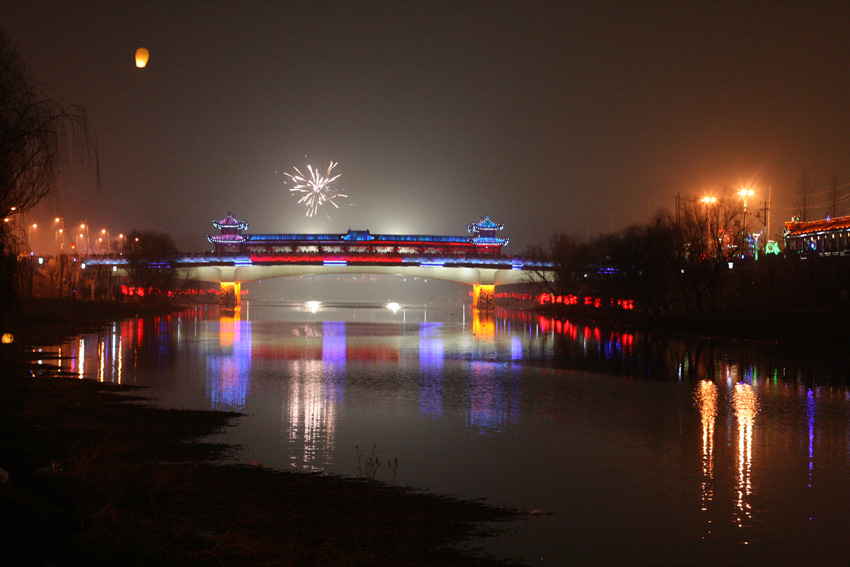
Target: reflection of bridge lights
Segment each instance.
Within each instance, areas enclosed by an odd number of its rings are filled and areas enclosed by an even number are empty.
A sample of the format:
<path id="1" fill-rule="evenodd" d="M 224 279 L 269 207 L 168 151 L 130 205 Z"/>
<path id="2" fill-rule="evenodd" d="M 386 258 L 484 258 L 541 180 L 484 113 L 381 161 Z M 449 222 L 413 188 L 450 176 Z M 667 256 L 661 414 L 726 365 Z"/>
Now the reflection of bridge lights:
<path id="1" fill-rule="evenodd" d="M 334 386 L 328 381 L 330 377 L 323 362 L 315 360 L 292 360 L 288 371 L 291 376 L 287 415 L 284 417 L 287 436 L 293 449 L 290 454 L 290 464 L 308 469 L 321 469 L 325 464 L 322 455 L 333 451 L 335 443 L 336 401 L 341 398 L 333 392 Z M 297 454 L 299 444 L 302 448 L 302 454 Z"/>
<path id="2" fill-rule="evenodd" d="M 399 304 L 395 302 L 388 302 L 385 307 L 390 310 L 394 313 L 397 313 L 401 308 L 400 304 Z"/>
<path id="3" fill-rule="evenodd" d="M 222 316 L 219 321 L 219 351 L 208 353 L 207 360 L 206 394 L 212 409 L 234 411 L 240 411 L 244 408 L 250 387 L 250 377 L 252 357 L 251 322 L 241 320 L 241 315 L 237 310 L 232 317 Z"/>
<path id="4" fill-rule="evenodd" d="M 522 341 L 520 337 L 516 335 L 511 336 L 511 361 L 517 361 L 522 359 Z"/>
<path id="5" fill-rule="evenodd" d="M 340 361 L 344 362 L 346 358 L 346 322 L 324 321 L 322 333 L 322 361 L 329 362 Z"/>
<path id="6" fill-rule="evenodd" d="M 443 339 L 439 331 L 443 323 L 436 323 L 420 322 L 419 339 L 419 353 L 421 373 L 419 396 L 419 410 L 421 414 L 434 418 L 442 416 L 442 385 L 443 377 L 442 373 L 445 350 Z"/>
<path id="7" fill-rule="evenodd" d="M 317 301 L 308 301 L 307 303 L 306 301 L 306 306 L 310 309 L 311 313 L 316 313 L 321 304 L 321 302 Z"/>

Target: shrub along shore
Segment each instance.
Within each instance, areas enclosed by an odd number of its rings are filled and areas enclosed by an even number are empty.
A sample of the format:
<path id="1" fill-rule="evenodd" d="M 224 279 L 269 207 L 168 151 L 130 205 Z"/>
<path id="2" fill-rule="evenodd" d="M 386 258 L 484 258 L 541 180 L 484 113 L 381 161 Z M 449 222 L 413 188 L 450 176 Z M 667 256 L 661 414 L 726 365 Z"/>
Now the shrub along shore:
<path id="1" fill-rule="evenodd" d="M 18 341 L 0 349 L 0 514 L 0 565 L 325 565 L 498 566 L 506 562 L 460 551 L 457 544 L 474 544 L 476 538 L 495 535 L 521 514 L 475 501 L 466 501 L 363 480 L 305 473 L 275 471 L 246 465 L 222 464 L 234 448 L 201 440 L 235 423 L 241 415 L 226 412 L 162 409 L 143 397 L 144 390 L 65 377 L 34 363 L 26 344 L 43 344 L 128 314 L 127 305 L 52 304 L 41 302 L 23 307 L 29 323 L 17 325 Z"/>

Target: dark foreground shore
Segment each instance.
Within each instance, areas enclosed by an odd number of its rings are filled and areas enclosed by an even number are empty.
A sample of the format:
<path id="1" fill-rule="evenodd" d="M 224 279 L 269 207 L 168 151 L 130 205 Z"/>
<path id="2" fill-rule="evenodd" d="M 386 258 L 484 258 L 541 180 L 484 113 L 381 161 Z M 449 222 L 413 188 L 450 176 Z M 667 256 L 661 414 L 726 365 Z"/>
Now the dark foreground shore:
<path id="1" fill-rule="evenodd" d="M 274 471 L 250 466 L 222 464 L 220 460 L 231 448 L 198 440 L 234 423 L 240 415 L 222 412 L 157 409 L 144 398 L 142 390 L 34 372 L 25 347 L 4 344 L 0 356 L 0 469 L 0 565 L 218 565 L 326 565 L 497 566 L 507 563 L 459 552 L 455 545 L 492 533 L 484 527 L 498 521 L 506 530 L 519 514 L 480 503 L 465 501 L 359 480 L 312 474 Z M 21 333 L 30 341 L 34 338 L 32 328 Z"/>

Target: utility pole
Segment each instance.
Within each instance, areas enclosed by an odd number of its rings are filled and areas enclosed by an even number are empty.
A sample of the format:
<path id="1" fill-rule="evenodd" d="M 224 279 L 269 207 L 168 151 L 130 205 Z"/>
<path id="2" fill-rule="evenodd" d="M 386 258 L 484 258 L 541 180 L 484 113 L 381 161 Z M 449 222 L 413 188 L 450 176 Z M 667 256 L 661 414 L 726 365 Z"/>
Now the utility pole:
<path id="1" fill-rule="evenodd" d="M 765 236 L 764 240 L 765 250 L 767 249 L 767 244 L 769 240 L 770 232 L 770 221 L 771 199 L 772 188 L 773 187 L 769 186 L 767 199 L 764 202 L 764 208 L 765 230 Z"/>
<path id="2" fill-rule="evenodd" d="M 770 221 L 771 199 L 772 188 L 769 184 L 768 192 L 768 196 L 765 202 L 764 210 L 765 220 L 765 230 L 764 247 L 765 255 L 766 257 L 770 233 Z"/>

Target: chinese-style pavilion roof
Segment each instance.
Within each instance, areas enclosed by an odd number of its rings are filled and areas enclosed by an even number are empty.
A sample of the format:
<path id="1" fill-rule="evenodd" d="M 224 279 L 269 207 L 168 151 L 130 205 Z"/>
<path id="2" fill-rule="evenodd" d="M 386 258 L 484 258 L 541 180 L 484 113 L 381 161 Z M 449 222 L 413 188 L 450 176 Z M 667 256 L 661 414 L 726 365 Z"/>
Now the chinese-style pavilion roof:
<path id="1" fill-rule="evenodd" d="M 830 218 L 812 221 L 791 221 L 785 223 L 785 236 L 798 236 L 829 231 L 842 230 L 846 230 L 850 229 L 850 217 L 837 217 L 830 219 Z"/>
<path id="2" fill-rule="evenodd" d="M 496 223 L 490 220 L 489 215 L 487 215 L 476 223 L 469 224 L 467 228 L 468 232 L 477 233 L 483 230 L 502 230 L 505 225 Z"/>
<path id="3" fill-rule="evenodd" d="M 213 225 L 217 228 L 221 229 L 226 228 L 233 228 L 243 230 L 248 230 L 248 223 L 244 221 L 237 220 L 229 211 L 227 215 L 224 219 L 218 220 L 214 220 Z"/>

